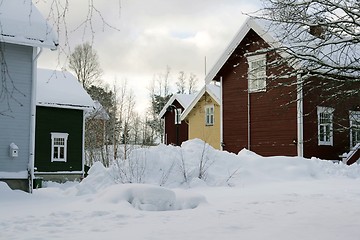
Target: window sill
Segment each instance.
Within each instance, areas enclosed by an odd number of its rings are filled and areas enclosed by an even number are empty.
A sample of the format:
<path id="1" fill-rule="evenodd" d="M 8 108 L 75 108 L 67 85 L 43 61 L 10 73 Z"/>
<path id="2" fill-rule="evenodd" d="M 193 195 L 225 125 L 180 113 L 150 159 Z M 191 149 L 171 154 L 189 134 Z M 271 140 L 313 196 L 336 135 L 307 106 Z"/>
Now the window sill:
<path id="1" fill-rule="evenodd" d="M 68 162 L 65 160 L 56 160 L 52 159 L 51 162 Z"/>
<path id="2" fill-rule="evenodd" d="M 259 89 L 255 90 L 249 90 L 248 93 L 257 93 L 266 92 L 266 89 Z"/>

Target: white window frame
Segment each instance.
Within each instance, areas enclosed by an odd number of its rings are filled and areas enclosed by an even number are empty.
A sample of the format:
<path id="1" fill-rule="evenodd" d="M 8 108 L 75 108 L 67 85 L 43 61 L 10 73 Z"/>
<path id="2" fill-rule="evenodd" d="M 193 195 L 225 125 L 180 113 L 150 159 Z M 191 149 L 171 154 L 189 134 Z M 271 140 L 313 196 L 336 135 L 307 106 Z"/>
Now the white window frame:
<path id="1" fill-rule="evenodd" d="M 206 105 L 205 108 L 205 125 L 208 126 L 213 126 L 215 121 L 214 116 L 215 118 L 214 113 L 214 105 Z"/>
<path id="2" fill-rule="evenodd" d="M 317 107 L 317 113 L 318 133 L 318 145 L 324 145 L 333 146 L 333 115 L 334 109 L 329 107 L 319 107 L 321 106 Z M 324 117 L 329 117 L 328 122 L 324 122 Z"/>
<path id="3" fill-rule="evenodd" d="M 360 111 L 349 111 L 350 133 L 350 146 L 351 148 L 355 147 L 356 144 L 360 143 Z M 354 140 L 355 138 L 355 142 Z"/>
<path id="4" fill-rule="evenodd" d="M 175 115 L 174 113 L 175 117 L 175 124 L 181 124 L 181 119 L 182 109 L 180 108 L 176 108 L 175 111 Z"/>
<path id="5" fill-rule="evenodd" d="M 69 134 L 68 133 L 64 133 L 52 132 L 51 135 L 51 162 L 66 162 L 67 160 L 67 142 Z M 61 152 L 61 147 L 62 149 L 63 157 L 60 156 Z M 56 151 L 54 150 L 57 149 Z"/>
<path id="6" fill-rule="evenodd" d="M 266 91 L 266 54 L 261 54 L 259 55 L 249 56 L 247 57 L 248 65 L 248 88 L 249 92 L 262 92 Z M 261 65 L 259 66 L 255 66 L 256 64 Z"/>

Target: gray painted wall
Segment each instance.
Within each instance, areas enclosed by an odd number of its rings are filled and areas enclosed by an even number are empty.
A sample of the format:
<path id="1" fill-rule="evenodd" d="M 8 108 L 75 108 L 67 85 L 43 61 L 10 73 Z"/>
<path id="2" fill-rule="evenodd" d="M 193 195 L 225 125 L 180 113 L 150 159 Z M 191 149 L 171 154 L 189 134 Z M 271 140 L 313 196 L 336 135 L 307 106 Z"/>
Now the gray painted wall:
<path id="1" fill-rule="evenodd" d="M 30 127 L 31 86 L 32 81 L 33 57 L 33 48 L 28 46 L 24 46 L 12 44 L 0 43 L 0 57 L 1 63 L 0 80 L 1 84 L 0 91 L 0 172 L 12 172 L 27 171 L 29 159 Z M 12 142 L 19 146 L 18 157 L 14 158 L 10 157 L 9 151 L 9 147 Z"/>

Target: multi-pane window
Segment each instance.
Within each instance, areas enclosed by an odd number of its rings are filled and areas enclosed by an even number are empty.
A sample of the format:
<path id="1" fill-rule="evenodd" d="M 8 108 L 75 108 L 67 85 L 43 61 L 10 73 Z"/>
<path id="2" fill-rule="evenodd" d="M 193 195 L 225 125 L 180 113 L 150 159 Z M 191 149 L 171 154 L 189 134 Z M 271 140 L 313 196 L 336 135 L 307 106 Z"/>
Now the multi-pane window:
<path id="1" fill-rule="evenodd" d="M 207 126 L 210 126 L 214 124 L 214 107 L 213 105 L 209 106 L 211 105 L 205 107 L 205 121 Z"/>
<path id="2" fill-rule="evenodd" d="M 266 91 L 266 56 L 267 55 L 263 54 L 262 55 L 250 56 L 247 58 L 249 66 L 248 71 L 248 84 L 249 92 L 253 92 Z"/>
<path id="3" fill-rule="evenodd" d="M 321 145 L 333 145 L 333 114 L 334 110 L 333 108 L 323 107 L 319 107 L 317 108 L 318 120 L 318 144 Z"/>
<path id="4" fill-rule="evenodd" d="M 51 153 L 51 160 L 52 162 L 57 161 L 66 162 L 67 160 L 67 144 L 68 134 L 66 133 L 51 133 L 51 148 L 52 146 Z"/>
<path id="5" fill-rule="evenodd" d="M 349 117 L 350 123 L 350 146 L 353 147 L 357 144 L 360 143 L 360 111 L 350 111 Z"/>
<path id="6" fill-rule="evenodd" d="M 175 108 L 175 124 L 181 124 L 181 116 L 182 110 L 181 108 L 177 108 L 176 110 Z"/>

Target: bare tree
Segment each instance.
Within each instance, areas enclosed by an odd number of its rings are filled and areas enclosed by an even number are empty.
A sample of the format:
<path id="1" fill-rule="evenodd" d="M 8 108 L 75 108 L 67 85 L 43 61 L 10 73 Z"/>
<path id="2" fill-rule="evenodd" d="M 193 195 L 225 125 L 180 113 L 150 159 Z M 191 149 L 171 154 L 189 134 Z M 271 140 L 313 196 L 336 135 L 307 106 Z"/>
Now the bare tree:
<path id="1" fill-rule="evenodd" d="M 180 71 L 179 73 L 178 80 L 176 83 L 177 89 L 177 93 L 180 94 L 191 94 L 195 92 L 196 92 L 197 88 L 196 88 L 198 80 L 198 79 L 194 73 L 190 73 L 188 77 L 184 71 Z"/>
<path id="2" fill-rule="evenodd" d="M 163 125 L 161 119 L 158 118 L 158 115 L 172 95 L 170 92 L 170 69 L 167 65 L 166 71 L 163 73 L 154 76 L 154 78 L 149 88 L 151 105 L 148 111 L 148 117 L 146 121 L 151 130 L 151 134 L 146 137 L 151 141 L 147 141 L 151 144 L 154 144 L 158 139 L 163 140 Z"/>
<path id="3" fill-rule="evenodd" d="M 321 88 L 322 92 L 327 91 L 328 96 L 334 99 L 343 99 L 360 98 L 360 44 L 360 18 L 359 9 L 360 5 L 359 1 L 353 0 L 347 1 L 337 0 L 265 0 L 263 9 L 256 14 L 255 18 L 260 18 L 267 27 L 266 31 L 271 31 L 274 35 L 279 44 L 274 44 L 266 49 L 260 51 L 267 52 L 275 51 L 281 54 L 282 58 L 278 58 L 269 64 L 279 66 L 285 63 L 296 67 L 284 69 L 278 78 L 286 78 L 301 75 L 303 81 L 308 83 L 317 82 L 313 86 Z"/>
<path id="4" fill-rule="evenodd" d="M 179 73 L 178 80 L 176 83 L 177 89 L 177 93 L 182 94 L 184 94 L 186 90 L 186 76 L 184 71 L 180 71 Z"/>
<path id="5" fill-rule="evenodd" d="M 135 102 L 136 104 L 134 92 L 128 86 L 127 80 L 123 80 L 120 87 L 119 106 L 119 119 L 121 126 L 121 134 L 120 139 L 123 146 L 123 159 L 127 159 L 130 148 L 130 144 L 133 143 L 133 133 L 132 129 L 133 125 L 133 121 L 135 113 Z"/>
<path id="6" fill-rule="evenodd" d="M 81 45 L 76 46 L 74 52 L 70 54 L 69 63 L 69 68 L 75 73 L 77 78 L 82 84 L 85 89 L 88 89 L 92 85 L 98 83 L 102 74 L 102 69 L 101 69 L 97 53 L 88 42 Z"/>
<path id="7" fill-rule="evenodd" d="M 116 109 L 113 92 L 106 87 L 95 86 L 91 86 L 87 91 L 92 98 L 95 102 L 96 108 L 92 112 L 88 114 L 86 121 L 85 128 L 85 138 L 86 160 L 90 167 L 94 161 L 101 161 L 105 166 L 109 166 L 110 161 L 109 140 L 113 135 L 113 124 L 116 119 L 115 111 Z"/>
<path id="8" fill-rule="evenodd" d="M 197 76 L 193 73 L 190 73 L 190 75 L 188 79 L 188 93 L 191 94 L 192 94 L 197 91 L 197 86 L 198 80 Z"/>

